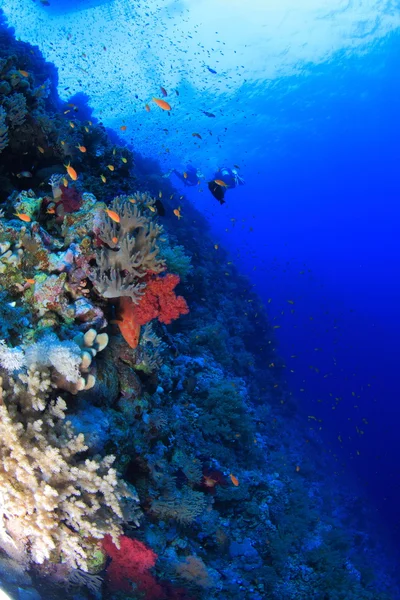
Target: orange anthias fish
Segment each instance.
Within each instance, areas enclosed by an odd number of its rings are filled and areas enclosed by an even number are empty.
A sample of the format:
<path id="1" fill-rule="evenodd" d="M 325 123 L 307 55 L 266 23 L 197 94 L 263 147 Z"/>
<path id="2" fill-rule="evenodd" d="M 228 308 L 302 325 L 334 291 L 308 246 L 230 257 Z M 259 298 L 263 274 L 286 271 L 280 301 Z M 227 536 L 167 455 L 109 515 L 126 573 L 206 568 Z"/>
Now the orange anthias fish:
<path id="1" fill-rule="evenodd" d="M 127 130 L 127 126 L 126 125 L 122 125 L 120 128 L 121 131 L 125 131 Z"/>
<path id="2" fill-rule="evenodd" d="M 160 89 L 164 98 L 165 97 L 168 95 L 167 92 L 164 87 L 160 86 Z"/>
<path id="3" fill-rule="evenodd" d="M 109 209 L 105 209 L 105 211 L 111 220 L 112 220 L 117 223 L 120 223 L 120 217 L 117 212 L 114 211 Z"/>
<path id="4" fill-rule="evenodd" d="M 153 100 L 160 108 L 164 110 L 169 111 L 171 110 L 171 107 L 169 103 L 161 99 L 157 98 L 153 98 Z"/>
<path id="5" fill-rule="evenodd" d="M 130 347 L 134 349 L 138 346 L 140 335 L 141 326 L 136 323 L 135 312 L 136 306 L 129 297 L 120 297 L 119 302 L 118 326 L 123 337 Z"/>
<path id="6" fill-rule="evenodd" d="M 231 473 L 229 476 L 234 486 L 239 486 L 239 482 L 238 478 Z"/>
<path id="7" fill-rule="evenodd" d="M 68 162 L 68 165 L 64 165 L 66 169 L 69 176 L 70 176 L 73 181 L 75 181 L 78 179 L 78 175 L 74 168 Z"/>
<path id="8" fill-rule="evenodd" d="M 145 110 L 148 112 L 150 112 L 150 108 L 149 104 L 146 104 L 145 106 Z"/>
<path id="9" fill-rule="evenodd" d="M 223 187 L 227 188 L 228 186 L 223 180 L 217 179 L 215 180 L 214 180 L 216 184 L 222 187 Z"/>
<path id="10" fill-rule="evenodd" d="M 183 176 L 186 180 L 187 176 L 187 172 L 184 172 L 183 175 Z"/>
<path id="11" fill-rule="evenodd" d="M 107 167 L 110 171 L 114 171 L 114 166 L 110 164 L 108 165 L 107 166 Z"/>
<path id="12" fill-rule="evenodd" d="M 29 73 L 27 71 L 23 70 L 18 70 L 19 73 L 24 77 L 28 77 L 29 75 Z"/>
<path id="13" fill-rule="evenodd" d="M 181 207 L 179 207 L 173 210 L 173 214 L 179 219 L 183 218 L 182 217 L 181 213 L 180 210 L 181 212 Z"/>
<path id="14" fill-rule="evenodd" d="M 81 151 L 79 152 L 85 153 L 87 150 L 85 146 L 81 145 L 77 145 L 76 147 Z"/>
<path id="15" fill-rule="evenodd" d="M 31 217 L 28 215 L 24 213 L 14 213 L 21 221 L 26 222 L 31 222 Z"/>

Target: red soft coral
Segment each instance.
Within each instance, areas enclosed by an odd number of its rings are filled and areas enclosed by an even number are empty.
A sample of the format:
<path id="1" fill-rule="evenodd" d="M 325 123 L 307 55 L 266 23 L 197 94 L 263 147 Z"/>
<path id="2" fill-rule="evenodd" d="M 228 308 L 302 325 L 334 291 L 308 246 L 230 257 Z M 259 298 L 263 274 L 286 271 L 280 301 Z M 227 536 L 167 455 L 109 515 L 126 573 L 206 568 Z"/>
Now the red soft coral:
<path id="1" fill-rule="evenodd" d="M 155 277 L 148 280 L 144 293 L 135 309 L 135 319 L 138 324 L 143 325 L 156 318 L 161 322 L 165 324 L 170 324 L 173 320 L 178 319 L 181 314 L 187 314 L 189 311 L 186 301 L 182 296 L 176 296 L 174 290 L 180 281 L 179 275 L 168 274 L 162 277 Z"/>
<path id="2" fill-rule="evenodd" d="M 112 560 L 110 564 L 107 568 L 107 577 L 111 588 L 116 591 L 120 590 L 128 593 L 132 591 L 132 583 L 136 585 L 138 590 L 144 593 L 146 600 L 161 600 L 166 597 L 161 588 L 148 570 L 155 565 L 157 556 L 153 551 L 138 540 L 121 535 L 119 539 L 120 546 L 119 550 L 114 543 L 110 535 L 106 535 L 103 540 L 103 547 L 105 551 Z"/>

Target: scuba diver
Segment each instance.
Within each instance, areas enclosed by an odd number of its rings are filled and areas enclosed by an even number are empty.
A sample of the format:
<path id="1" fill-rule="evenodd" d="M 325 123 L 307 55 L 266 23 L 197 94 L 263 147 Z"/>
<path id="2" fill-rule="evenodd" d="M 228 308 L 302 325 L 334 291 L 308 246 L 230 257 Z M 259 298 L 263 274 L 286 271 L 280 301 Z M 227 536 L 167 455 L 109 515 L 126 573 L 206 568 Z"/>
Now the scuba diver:
<path id="1" fill-rule="evenodd" d="M 225 202 L 224 196 L 227 189 L 232 189 L 240 185 L 244 185 L 245 181 L 238 173 L 237 169 L 221 168 L 215 174 L 213 180 L 208 183 L 208 187 L 213 196 L 216 198 L 221 205 Z"/>
<path id="2" fill-rule="evenodd" d="M 162 177 L 167 178 L 173 173 L 187 186 L 195 186 L 200 183 L 200 179 L 204 177 L 204 176 L 199 170 L 195 169 L 192 165 L 188 165 L 185 172 L 182 173 L 176 169 L 172 169 Z"/>

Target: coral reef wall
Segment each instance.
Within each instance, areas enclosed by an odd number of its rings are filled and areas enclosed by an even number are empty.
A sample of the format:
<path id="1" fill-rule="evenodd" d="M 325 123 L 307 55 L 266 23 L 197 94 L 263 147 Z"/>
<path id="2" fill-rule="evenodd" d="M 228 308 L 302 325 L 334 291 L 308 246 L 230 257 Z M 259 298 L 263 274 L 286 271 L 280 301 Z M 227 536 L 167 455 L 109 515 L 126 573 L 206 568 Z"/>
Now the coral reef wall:
<path id="1" fill-rule="evenodd" d="M 363 507 L 327 475 L 333 469 L 315 433 L 305 431 L 284 381 L 285 366 L 275 352 L 275 340 L 260 302 L 221 247 L 216 252 L 204 218 L 184 199 L 180 200 L 182 219 L 176 217 L 177 193 L 155 163 L 144 159 L 133 149 L 111 140 L 101 123 L 79 116 L 87 110 L 77 100 L 64 104 L 57 97 L 57 71 L 44 61 L 37 49 L 17 40 L 2 21 L 0 31 L 0 583 L 14 598 L 62 598 L 229 599 L 263 600 L 340 599 L 389 600 L 391 581 L 378 562 L 379 547 L 362 528 Z"/>

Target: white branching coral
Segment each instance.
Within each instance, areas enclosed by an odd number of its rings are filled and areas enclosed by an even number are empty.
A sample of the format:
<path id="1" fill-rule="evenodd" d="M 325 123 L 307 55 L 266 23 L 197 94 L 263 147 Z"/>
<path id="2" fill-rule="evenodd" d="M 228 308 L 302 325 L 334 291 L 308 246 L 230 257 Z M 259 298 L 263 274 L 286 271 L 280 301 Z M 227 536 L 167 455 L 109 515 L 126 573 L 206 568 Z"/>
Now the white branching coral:
<path id="1" fill-rule="evenodd" d="M 74 341 L 60 341 L 55 333 L 49 333 L 39 341 L 26 349 L 25 359 L 27 367 L 38 366 L 53 367 L 69 382 L 75 383 L 80 379 L 81 349 Z"/>
<path id="2" fill-rule="evenodd" d="M 16 371 L 21 369 L 25 363 L 23 350 L 19 347 L 13 348 L 7 346 L 4 340 L 0 340 L 0 366 L 6 370 L 10 372 Z"/>
<path id="3" fill-rule="evenodd" d="M 0 546 L 12 557 L 26 563 L 41 563 L 47 559 L 66 562 L 70 567 L 87 570 L 87 561 L 94 550 L 96 541 L 109 533 L 117 543 L 121 530 L 123 498 L 133 496 L 119 479 L 113 466 L 114 456 L 107 456 L 102 459 L 82 459 L 82 454 L 87 448 L 82 433 L 76 436 L 69 421 L 65 421 L 66 402 L 61 398 L 52 398 L 53 389 L 48 369 L 41 372 L 30 370 L 14 378 L 7 375 L 0 379 Z"/>

